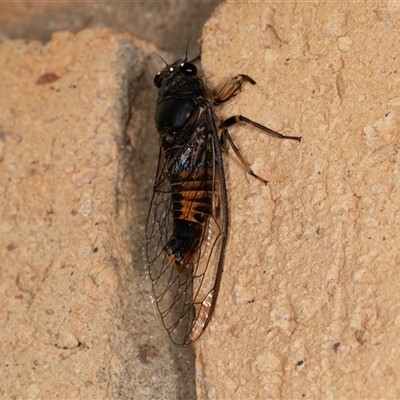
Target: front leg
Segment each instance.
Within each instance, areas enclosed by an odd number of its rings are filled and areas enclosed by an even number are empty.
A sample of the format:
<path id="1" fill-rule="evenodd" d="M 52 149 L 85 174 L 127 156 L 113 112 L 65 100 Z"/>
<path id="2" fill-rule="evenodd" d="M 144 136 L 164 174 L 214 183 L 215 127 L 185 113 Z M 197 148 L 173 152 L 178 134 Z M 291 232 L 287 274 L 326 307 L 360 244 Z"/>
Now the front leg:
<path id="1" fill-rule="evenodd" d="M 228 83 L 224 85 L 214 100 L 214 105 L 218 105 L 224 102 L 229 100 L 233 97 L 237 95 L 241 88 L 244 82 L 248 82 L 255 86 L 256 82 L 248 76 L 243 74 L 239 74 L 231 79 Z"/>

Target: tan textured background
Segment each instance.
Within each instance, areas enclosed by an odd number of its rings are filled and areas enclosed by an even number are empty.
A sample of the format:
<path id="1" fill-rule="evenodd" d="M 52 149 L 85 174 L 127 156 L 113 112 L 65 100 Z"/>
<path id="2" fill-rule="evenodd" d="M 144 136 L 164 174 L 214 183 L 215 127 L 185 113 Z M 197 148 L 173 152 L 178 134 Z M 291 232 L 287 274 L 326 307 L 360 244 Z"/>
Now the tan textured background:
<path id="1" fill-rule="evenodd" d="M 150 287 L 145 275 L 142 251 L 145 221 L 158 152 L 153 120 L 156 93 L 152 80 L 162 61 L 148 52 L 155 51 L 172 61 L 183 53 L 190 37 L 192 53 L 196 54 L 203 24 L 217 2 L 197 3 L 166 1 L 154 3 L 98 2 L 0 3 L 0 40 L 24 38 L 0 46 L 1 79 L 0 146 L 0 305 L 0 398 L 80 398 L 195 399 L 195 368 L 193 347 L 182 352 L 169 342 L 150 301 Z M 122 32 L 130 31 L 164 49 L 177 52 L 172 55 L 140 42 L 128 35 L 106 30 L 83 31 L 76 36 L 65 33 L 51 34 L 63 30 L 74 32 L 102 26 L 112 27 Z M 36 84 L 41 75 L 55 73 L 60 78 L 52 83 L 49 75 Z"/>
<path id="2" fill-rule="evenodd" d="M 251 75 L 257 83 L 256 87 L 247 86 L 235 100 L 223 106 L 222 115 L 241 113 L 284 133 L 303 135 L 303 143 L 283 142 L 263 135 L 251 128 L 231 129 L 236 141 L 257 172 L 271 181 L 267 187 L 245 175 L 231 151 L 227 161 L 231 219 L 231 232 L 219 299 L 214 319 L 203 339 L 198 344 L 198 399 L 282 399 L 307 398 L 364 399 L 400 397 L 400 293 L 399 289 L 400 243 L 400 84 L 398 51 L 400 8 L 397 3 L 366 4 L 346 2 L 330 3 L 281 3 L 242 5 L 232 2 L 219 6 L 203 30 L 203 67 L 211 85 L 219 84 L 232 75 L 241 72 Z"/>
<path id="3" fill-rule="evenodd" d="M 204 337 L 196 344 L 197 362 L 195 370 L 190 349 L 185 353 L 170 346 L 149 301 L 149 286 L 143 270 L 141 242 L 157 151 L 157 138 L 150 134 L 155 93 L 151 80 L 160 63 L 148 54 L 156 49 L 125 34 L 105 29 L 87 30 L 77 34 L 59 33 L 48 43 L 13 41 L 0 45 L 0 398 L 74 398 L 193 399 L 196 373 L 198 399 L 399 398 L 399 291 L 397 285 L 399 263 L 399 120 L 400 92 L 397 57 L 400 9 L 395 3 L 275 3 L 239 4 L 234 2 L 219 6 L 204 28 L 202 62 L 209 86 L 216 89 L 237 72 L 247 73 L 256 80 L 258 86 L 247 85 L 236 99 L 220 108 L 222 117 L 241 113 L 283 133 L 303 135 L 302 144 L 269 138 L 250 127 L 232 128 L 231 133 L 256 172 L 270 180 L 266 188 L 246 174 L 230 150 L 226 159 L 231 218 L 231 226 L 221 290 L 215 315 Z M 164 15 L 159 15 L 158 36 L 166 40 L 174 34 Z M 49 72 L 60 78 L 52 82 L 39 78 Z M 174 33 L 182 42 L 183 28 Z"/>
<path id="4" fill-rule="evenodd" d="M 125 56 L 132 53 L 134 44 L 129 37 L 105 30 L 83 32 L 76 36 L 67 32 L 56 34 L 50 43 L 11 41 L 1 45 L 1 72 L 2 92 L 0 100 L 1 130 L 1 289 L 1 398 L 97 398 L 118 393 L 119 381 L 112 375 L 123 374 L 122 358 L 118 356 L 119 344 L 128 334 L 121 326 L 123 308 L 118 293 L 124 286 L 132 259 L 126 238 L 129 231 L 129 221 L 123 218 L 127 204 L 118 198 L 124 173 L 121 169 L 122 133 L 128 118 L 128 82 L 142 73 L 143 57 L 130 60 Z"/>
<path id="5" fill-rule="evenodd" d="M 153 125 L 155 94 L 151 80 L 161 61 L 149 53 L 156 49 L 128 35 L 103 28 L 82 31 L 76 35 L 66 32 L 56 33 L 47 45 L 37 41 L 9 41 L 0 45 L 0 79 L 2 91 L 0 98 L 0 305 L 0 398 L 42 399 L 157 398 L 195 398 L 193 348 L 178 351 L 168 340 L 150 300 L 150 285 L 146 278 L 142 253 L 144 224 L 158 151 Z"/>

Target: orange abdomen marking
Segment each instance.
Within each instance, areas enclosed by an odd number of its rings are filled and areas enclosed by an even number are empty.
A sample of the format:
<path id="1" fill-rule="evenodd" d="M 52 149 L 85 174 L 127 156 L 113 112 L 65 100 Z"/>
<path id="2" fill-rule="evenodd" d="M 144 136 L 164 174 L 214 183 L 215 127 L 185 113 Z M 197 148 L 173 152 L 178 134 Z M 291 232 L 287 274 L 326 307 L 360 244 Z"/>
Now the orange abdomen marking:
<path id="1" fill-rule="evenodd" d="M 212 212 L 216 202 L 219 203 L 219 194 L 217 188 L 219 188 L 219 177 L 214 176 L 214 180 L 211 179 L 212 175 L 210 169 L 196 170 L 196 175 L 186 176 L 185 172 L 178 173 L 171 179 L 172 199 L 173 228 L 172 235 L 164 248 L 168 255 L 169 265 L 174 267 L 183 272 L 185 268 L 190 269 L 196 260 L 197 252 L 201 243 L 206 223 Z"/>

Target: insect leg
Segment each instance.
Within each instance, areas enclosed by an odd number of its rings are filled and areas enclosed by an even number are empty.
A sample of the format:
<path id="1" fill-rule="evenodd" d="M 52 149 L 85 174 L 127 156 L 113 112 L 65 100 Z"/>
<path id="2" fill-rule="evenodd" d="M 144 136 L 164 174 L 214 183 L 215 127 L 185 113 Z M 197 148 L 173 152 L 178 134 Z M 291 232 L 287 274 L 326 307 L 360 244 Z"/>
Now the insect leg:
<path id="1" fill-rule="evenodd" d="M 244 159 L 239 150 L 235 144 L 227 129 L 223 127 L 221 137 L 223 141 L 228 140 L 232 148 L 247 172 L 254 177 L 259 180 L 266 185 L 269 182 L 256 174 L 254 172 L 251 168 L 249 163 Z"/>
<path id="2" fill-rule="evenodd" d="M 231 79 L 228 83 L 224 85 L 214 100 L 214 105 L 218 105 L 224 102 L 229 100 L 233 97 L 237 95 L 242 86 L 244 82 L 248 82 L 255 86 L 256 82 L 248 76 L 243 74 L 239 74 Z"/>
<path id="3" fill-rule="evenodd" d="M 301 137 L 293 136 L 289 136 L 283 135 L 271 129 L 251 120 L 241 115 L 236 115 L 228 118 L 221 123 L 220 128 L 225 130 L 230 127 L 238 123 L 243 122 L 247 123 L 271 135 L 272 136 L 282 139 L 287 139 L 296 140 L 300 142 L 301 141 Z"/>
<path id="4" fill-rule="evenodd" d="M 250 164 L 245 160 L 238 149 L 229 133 L 228 128 L 238 123 L 243 122 L 247 123 L 275 137 L 282 139 L 289 139 L 294 140 L 301 141 L 301 137 L 293 136 L 289 136 L 283 135 L 249 119 L 240 115 L 230 117 L 223 121 L 220 125 L 222 132 L 221 141 L 228 140 L 232 148 L 244 167 L 248 173 L 265 184 L 267 184 L 268 181 L 255 174 L 253 170 L 250 168 Z"/>

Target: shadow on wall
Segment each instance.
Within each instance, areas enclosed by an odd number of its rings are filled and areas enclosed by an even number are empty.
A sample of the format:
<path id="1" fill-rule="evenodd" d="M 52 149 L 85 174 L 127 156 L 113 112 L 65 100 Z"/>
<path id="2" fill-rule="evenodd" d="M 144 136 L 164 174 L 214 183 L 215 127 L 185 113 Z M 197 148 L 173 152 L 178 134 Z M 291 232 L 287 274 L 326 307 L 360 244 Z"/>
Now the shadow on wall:
<path id="1" fill-rule="evenodd" d="M 86 28 L 104 26 L 123 31 L 129 31 L 140 39 L 153 43 L 161 49 L 173 52 L 183 53 L 189 38 L 195 43 L 201 36 L 202 27 L 220 1 L 200 2 L 180 2 L 164 0 L 155 2 L 104 2 L 98 3 L 56 2 L 34 3 L 28 2 L 0 4 L 0 34 L 10 39 L 23 38 L 31 40 L 36 39 L 46 42 L 50 40 L 53 32 L 63 30 L 77 32 Z"/>

